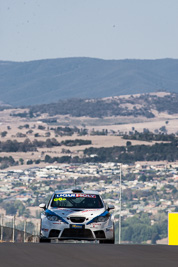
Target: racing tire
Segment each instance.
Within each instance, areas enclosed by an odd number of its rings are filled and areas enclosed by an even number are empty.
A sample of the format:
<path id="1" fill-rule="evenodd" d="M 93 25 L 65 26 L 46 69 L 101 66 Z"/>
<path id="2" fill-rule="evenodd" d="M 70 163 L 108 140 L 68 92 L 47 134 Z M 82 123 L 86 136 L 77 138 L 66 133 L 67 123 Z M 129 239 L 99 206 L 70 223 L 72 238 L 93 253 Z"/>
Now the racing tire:
<path id="1" fill-rule="evenodd" d="M 101 244 L 115 244 L 115 226 L 113 223 L 113 239 L 109 239 L 101 240 L 98 242 Z"/>
<path id="2" fill-rule="evenodd" d="M 100 240 L 99 243 L 102 244 L 115 244 L 115 243 L 114 239 L 110 239 L 112 240 Z"/>
<path id="3" fill-rule="evenodd" d="M 40 243 L 50 243 L 52 241 L 49 239 L 40 237 L 39 242 Z"/>

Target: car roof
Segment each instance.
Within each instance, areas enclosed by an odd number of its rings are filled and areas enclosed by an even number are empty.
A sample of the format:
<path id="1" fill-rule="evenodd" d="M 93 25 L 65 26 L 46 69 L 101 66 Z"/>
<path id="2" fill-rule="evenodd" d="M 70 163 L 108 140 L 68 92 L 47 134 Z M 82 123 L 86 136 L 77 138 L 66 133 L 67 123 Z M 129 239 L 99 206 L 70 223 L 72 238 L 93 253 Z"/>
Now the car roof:
<path id="1" fill-rule="evenodd" d="M 53 193 L 58 194 L 63 194 L 61 193 L 69 194 L 67 193 L 73 194 L 77 193 L 84 194 L 92 194 L 99 195 L 99 192 L 94 190 L 81 190 L 77 192 L 78 189 L 74 189 L 76 188 L 72 189 L 60 190 L 55 190 L 55 192 Z M 74 190 L 76 191 L 73 191 Z"/>

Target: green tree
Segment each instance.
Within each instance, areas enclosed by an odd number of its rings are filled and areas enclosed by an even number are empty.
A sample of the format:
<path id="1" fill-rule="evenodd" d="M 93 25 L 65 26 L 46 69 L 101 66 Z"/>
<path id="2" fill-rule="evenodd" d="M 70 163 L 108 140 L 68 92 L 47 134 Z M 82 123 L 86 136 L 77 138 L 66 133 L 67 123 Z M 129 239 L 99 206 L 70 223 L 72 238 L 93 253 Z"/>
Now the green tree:
<path id="1" fill-rule="evenodd" d="M 4 131 L 0 133 L 1 137 L 5 137 L 7 135 L 7 131 Z"/>
<path id="2" fill-rule="evenodd" d="M 21 158 L 20 157 L 19 161 L 22 166 L 24 164 L 24 160 Z"/>

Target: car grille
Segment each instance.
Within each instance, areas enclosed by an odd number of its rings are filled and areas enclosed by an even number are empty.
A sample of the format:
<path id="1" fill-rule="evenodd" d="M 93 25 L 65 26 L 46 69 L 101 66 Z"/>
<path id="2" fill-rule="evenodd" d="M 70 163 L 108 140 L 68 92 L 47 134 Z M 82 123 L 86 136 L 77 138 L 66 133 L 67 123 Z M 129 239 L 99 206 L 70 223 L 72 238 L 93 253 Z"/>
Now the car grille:
<path id="1" fill-rule="evenodd" d="M 68 228 L 70 229 L 64 229 L 64 230 L 61 236 L 63 238 L 90 238 L 94 239 L 93 238 L 92 232 L 88 229 L 72 229 Z"/>
<path id="2" fill-rule="evenodd" d="M 60 230 L 58 230 L 52 229 L 49 234 L 49 237 L 58 237 L 60 233 Z"/>
<path id="3" fill-rule="evenodd" d="M 76 223 L 83 223 L 85 221 L 85 217 L 70 217 L 71 222 Z"/>
<path id="4" fill-rule="evenodd" d="M 104 231 L 100 230 L 101 231 L 94 231 L 96 238 L 106 238 L 105 235 Z"/>

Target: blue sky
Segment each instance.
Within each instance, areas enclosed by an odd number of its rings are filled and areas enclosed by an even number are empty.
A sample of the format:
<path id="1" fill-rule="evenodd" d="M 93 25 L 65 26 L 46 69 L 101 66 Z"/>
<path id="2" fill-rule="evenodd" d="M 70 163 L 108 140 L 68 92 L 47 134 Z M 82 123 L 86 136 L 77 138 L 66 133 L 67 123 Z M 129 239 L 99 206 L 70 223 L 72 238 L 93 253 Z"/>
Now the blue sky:
<path id="1" fill-rule="evenodd" d="M 0 60 L 23 61 L 51 58 L 78 57 L 90 57 L 108 59 L 124 59 L 129 58 L 134 59 L 178 58 L 178 0 L 0 0 Z"/>

